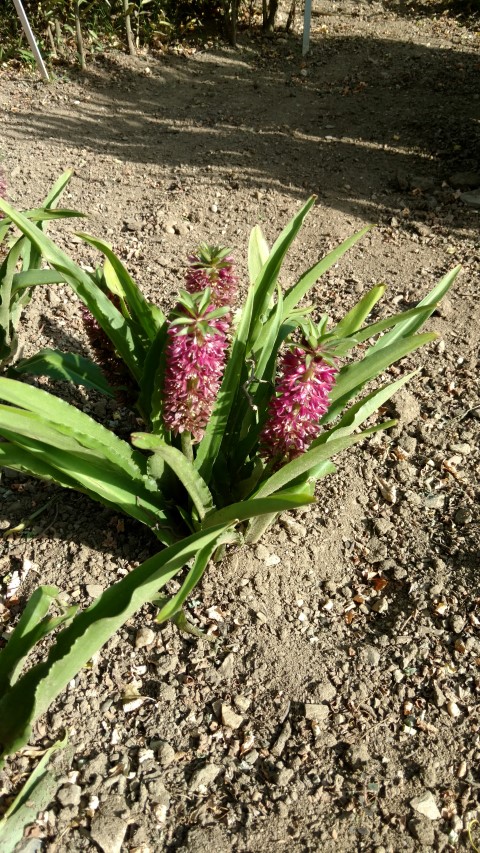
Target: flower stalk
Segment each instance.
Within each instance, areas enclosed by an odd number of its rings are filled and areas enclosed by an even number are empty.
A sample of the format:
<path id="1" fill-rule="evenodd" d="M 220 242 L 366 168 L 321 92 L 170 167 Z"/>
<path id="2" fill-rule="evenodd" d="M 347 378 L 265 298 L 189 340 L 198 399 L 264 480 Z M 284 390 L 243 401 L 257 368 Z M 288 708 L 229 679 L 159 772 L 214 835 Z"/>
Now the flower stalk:
<path id="1" fill-rule="evenodd" d="M 194 294 L 183 291 L 167 331 L 166 361 L 163 392 L 163 418 L 166 427 L 176 435 L 189 435 L 189 440 L 182 438 L 182 448 L 189 459 L 194 457 L 191 444 L 200 442 L 214 406 L 221 383 L 228 346 L 228 322 L 225 318 L 229 308 L 224 307 L 216 308 L 212 305 L 210 288 L 203 292 Z"/>
<path id="2" fill-rule="evenodd" d="M 320 421 L 329 408 L 329 394 L 333 387 L 338 369 L 335 353 L 335 348 L 331 346 L 325 333 L 327 320 L 325 316 L 317 326 L 309 319 L 302 323 L 303 336 L 299 343 L 290 345 L 281 357 L 275 391 L 269 405 L 267 420 L 260 434 L 260 452 L 263 458 L 277 464 L 289 462 L 308 450 L 313 440 L 317 438 L 321 430 Z"/>
<path id="3" fill-rule="evenodd" d="M 203 292 L 208 288 L 211 294 L 211 303 L 214 308 L 225 307 L 233 308 L 236 302 L 238 294 L 238 280 L 233 270 L 233 259 L 230 254 L 231 249 L 201 244 L 194 255 L 189 256 L 189 267 L 185 275 L 186 289 L 189 293 Z"/>

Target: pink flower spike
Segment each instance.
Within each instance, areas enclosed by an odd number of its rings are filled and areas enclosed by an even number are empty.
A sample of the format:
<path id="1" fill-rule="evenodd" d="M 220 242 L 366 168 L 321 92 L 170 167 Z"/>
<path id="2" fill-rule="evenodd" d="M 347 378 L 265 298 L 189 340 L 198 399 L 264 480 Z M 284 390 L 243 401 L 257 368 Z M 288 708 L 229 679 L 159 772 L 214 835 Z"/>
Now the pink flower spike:
<path id="1" fill-rule="evenodd" d="M 212 306 L 217 307 L 233 307 L 237 299 L 238 281 L 233 269 L 233 259 L 229 254 L 230 250 L 220 247 L 210 246 L 203 244 L 197 250 L 196 254 L 189 256 L 189 268 L 186 274 L 186 288 L 189 293 L 203 292 L 206 288 L 210 288 Z"/>
<path id="2" fill-rule="evenodd" d="M 287 351 L 282 358 L 280 368 L 280 377 L 275 394 L 270 403 L 267 420 L 260 437 L 260 453 L 265 458 L 288 462 L 305 452 L 320 432 L 319 421 L 328 409 L 330 402 L 328 396 L 333 386 L 338 368 L 326 362 L 322 356 L 322 347 L 308 348 L 296 347 Z"/>
<path id="3" fill-rule="evenodd" d="M 228 322 L 224 316 L 216 316 L 219 312 L 210 305 L 198 294 L 197 298 L 191 297 L 180 302 L 175 313 L 177 320 L 171 322 L 167 332 L 166 362 L 164 382 L 163 419 L 166 427 L 176 435 L 186 432 L 191 433 L 193 443 L 198 443 L 202 438 L 220 389 L 228 344 L 227 336 Z"/>

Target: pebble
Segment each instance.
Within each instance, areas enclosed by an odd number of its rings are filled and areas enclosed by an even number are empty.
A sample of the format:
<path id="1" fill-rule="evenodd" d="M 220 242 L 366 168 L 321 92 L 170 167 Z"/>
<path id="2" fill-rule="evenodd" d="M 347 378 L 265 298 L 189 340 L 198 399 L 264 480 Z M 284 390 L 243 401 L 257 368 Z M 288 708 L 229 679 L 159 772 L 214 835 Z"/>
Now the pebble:
<path id="1" fill-rule="evenodd" d="M 433 683 L 432 691 L 433 693 L 434 701 L 437 707 L 441 707 L 446 704 L 446 699 L 445 695 L 437 683 Z"/>
<path id="2" fill-rule="evenodd" d="M 276 782 L 277 786 L 282 787 L 287 787 L 290 783 L 295 773 L 294 769 L 288 768 L 283 768 L 279 770 L 276 778 Z"/>
<path id="3" fill-rule="evenodd" d="M 243 717 L 235 712 L 228 703 L 222 703 L 221 710 L 221 719 L 223 725 L 234 730 L 238 729 L 242 725 L 243 721 Z"/>
<path id="4" fill-rule="evenodd" d="M 439 510 L 443 509 L 445 502 L 445 495 L 436 493 L 430 493 L 425 496 L 424 501 L 426 508 L 430 509 Z"/>
<path id="5" fill-rule="evenodd" d="M 251 704 L 251 700 L 247 697 L 242 694 L 237 694 L 233 700 L 234 704 L 239 711 L 243 713 L 247 711 Z"/>
<path id="6" fill-rule="evenodd" d="M 439 810 L 434 797 L 431 791 L 426 791 L 418 797 L 413 798 L 410 802 L 410 804 L 413 810 L 431 820 L 437 820 L 442 816 Z"/>
<path id="7" fill-rule="evenodd" d="M 460 195 L 460 200 L 468 206 L 478 209 L 480 209 L 480 191 L 474 190 L 475 191 L 465 192 Z"/>
<path id="8" fill-rule="evenodd" d="M 276 757 L 280 757 L 291 735 L 291 726 L 288 719 L 284 724 L 280 733 L 271 750 L 272 755 Z"/>
<path id="9" fill-rule="evenodd" d="M 423 768 L 421 774 L 421 780 L 426 788 L 435 788 L 438 782 L 437 769 L 433 763 L 427 763 Z"/>
<path id="10" fill-rule="evenodd" d="M 217 777 L 221 771 L 221 767 L 213 763 L 209 763 L 194 772 L 190 780 L 188 787 L 191 792 L 207 788 Z"/>
<path id="11" fill-rule="evenodd" d="M 470 444 L 466 443 L 454 443 L 449 445 L 449 450 L 454 453 L 456 453 L 462 456 L 468 456 L 471 452 L 471 448 Z"/>
<path id="12" fill-rule="evenodd" d="M 305 703 L 305 718 L 308 720 L 313 720 L 317 722 L 324 720 L 328 717 L 329 713 L 329 709 L 327 705 L 322 703 Z"/>
<path id="13" fill-rule="evenodd" d="M 255 549 L 255 555 L 258 559 L 262 561 L 266 561 L 270 556 L 270 552 L 268 548 L 260 542 Z"/>
<path id="14" fill-rule="evenodd" d="M 453 632 L 457 634 L 461 634 L 465 627 L 466 621 L 464 617 L 460 615 L 454 615 L 451 620 L 451 625 Z"/>
<path id="15" fill-rule="evenodd" d="M 135 648 L 138 649 L 148 646 L 152 645 L 155 640 L 155 632 L 150 628 L 143 626 L 137 632 L 135 638 Z"/>
<path id="16" fill-rule="evenodd" d="M 98 584 L 86 584 L 86 592 L 88 596 L 94 599 L 98 598 L 103 593 L 104 589 L 102 585 Z"/>
<path id="17" fill-rule="evenodd" d="M 469 509 L 464 507 L 460 507 L 456 512 L 454 518 L 456 524 L 462 525 L 467 524 L 471 522 L 473 517 Z"/>
<path id="18" fill-rule="evenodd" d="M 304 540 L 307 536 L 307 528 L 302 524 L 295 520 L 286 516 L 281 519 L 281 524 L 287 532 L 292 536 L 298 537 Z"/>
<path id="19" fill-rule="evenodd" d="M 372 666 L 378 666 L 380 662 L 381 656 L 380 651 L 372 645 L 365 645 L 361 652 L 361 657 L 365 659 L 368 664 Z"/>
<path id="20" fill-rule="evenodd" d="M 148 782 L 147 785 L 148 791 L 153 802 L 163 805 L 168 809 L 170 802 L 170 794 L 166 789 L 161 779 L 157 778 Z"/>
<path id="21" fill-rule="evenodd" d="M 370 761 L 370 756 L 367 748 L 365 744 L 361 744 L 357 745 L 352 745 L 347 751 L 345 757 L 347 763 L 351 769 L 356 770 L 365 766 Z"/>
<path id="22" fill-rule="evenodd" d="M 329 681 L 325 681 L 318 684 L 315 689 L 315 693 L 318 698 L 322 702 L 327 702 L 332 701 L 335 697 L 337 692 L 335 686 Z"/>
<path id="23" fill-rule="evenodd" d="M 98 810 L 94 815 L 91 826 L 90 833 L 92 839 L 100 848 L 105 853 L 121 853 L 123 843 L 128 825 L 127 821 L 107 811 Z"/>
<path id="24" fill-rule="evenodd" d="M 81 800 L 82 790 L 80 786 L 75 784 L 69 784 L 60 788 L 56 795 L 59 802 L 63 807 L 78 806 Z"/>
<path id="25" fill-rule="evenodd" d="M 231 680 L 234 675 L 234 670 L 235 658 L 233 653 L 229 653 L 222 662 L 218 669 L 218 673 L 226 680 Z"/>
<path id="26" fill-rule="evenodd" d="M 371 608 L 373 612 L 380 613 L 384 613 L 388 611 L 388 600 L 384 597 L 378 599 L 372 604 Z"/>
<path id="27" fill-rule="evenodd" d="M 463 190 L 474 189 L 480 186 L 480 173 L 473 171 L 466 171 L 464 172 L 457 172 L 451 175 L 448 179 L 449 184 L 454 188 Z"/>
<path id="28" fill-rule="evenodd" d="M 368 552 L 365 559 L 371 564 L 377 563 L 383 561 L 388 555 L 388 549 L 386 544 L 377 537 L 371 537 L 368 543 Z"/>
<path id="29" fill-rule="evenodd" d="M 175 751 L 171 744 L 166 741 L 161 741 L 156 748 L 157 756 L 159 763 L 162 767 L 167 767 L 173 763 L 175 759 Z"/>

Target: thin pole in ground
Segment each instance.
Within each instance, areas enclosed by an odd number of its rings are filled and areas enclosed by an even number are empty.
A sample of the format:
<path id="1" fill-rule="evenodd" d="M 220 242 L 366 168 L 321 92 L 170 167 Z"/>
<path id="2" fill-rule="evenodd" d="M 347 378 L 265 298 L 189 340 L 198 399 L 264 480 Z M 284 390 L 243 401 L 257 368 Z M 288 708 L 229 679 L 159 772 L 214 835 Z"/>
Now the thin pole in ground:
<path id="1" fill-rule="evenodd" d="M 305 0 L 304 17 L 303 35 L 302 54 L 304 56 L 308 53 L 309 49 L 310 36 L 311 16 L 311 0 Z"/>
<path id="2" fill-rule="evenodd" d="M 49 76 L 39 49 L 28 19 L 23 7 L 21 0 L 13 0 L 17 13 L 19 17 L 31 50 L 34 56 L 42 78 L 45 82 L 49 82 Z"/>

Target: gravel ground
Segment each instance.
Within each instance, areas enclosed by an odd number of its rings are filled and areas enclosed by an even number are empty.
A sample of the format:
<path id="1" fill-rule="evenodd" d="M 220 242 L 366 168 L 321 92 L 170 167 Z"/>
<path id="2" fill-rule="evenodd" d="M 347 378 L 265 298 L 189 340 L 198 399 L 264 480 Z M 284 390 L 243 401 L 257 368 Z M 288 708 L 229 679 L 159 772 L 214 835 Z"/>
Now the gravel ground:
<path id="1" fill-rule="evenodd" d="M 139 612 L 79 675 L 36 726 L 30 747 L 8 762 L 0 777 L 0 809 L 23 782 L 45 748 L 68 729 L 69 745 L 52 760 L 57 781 L 50 805 L 28 829 L 22 851 L 130 851 L 243 852 L 473 850 L 467 829 L 479 847 L 480 734 L 480 634 L 478 460 L 480 397 L 478 383 L 480 162 L 478 156 L 480 102 L 478 32 L 466 22 L 363 1 L 319 4 L 313 14 L 312 51 L 302 60 L 299 33 L 265 40 L 254 33 L 241 33 L 237 51 L 217 42 L 132 59 L 116 53 L 98 54 L 84 77 L 62 65 L 50 87 L 9 67 L 0 68 L 1 144 L 12 201 L 25 208 L 37 204 L 65 167 L 76 169 L 65 202 L 91 215 L 84 230 L 111 241 L 147 294 L 168 309 L 182 280 L 185 257 L 201 240 L 230 244 L 245 282 L 248 231 L 259 222 L 271 242 L 307 196 L 315 192 L 319 199 L 284 267 L 284 284 L 368 221 L 378 226 L 314 288 L 315 302 L 336 319 L 375 282 L 389 285 L 379 314 L 408 308 L 459 261 L 464 271 L 428 325 L 441 335 L 433 345 L 401 363 L 401 372 L 419 366 L 419 374 L 388 408 L 400 424 L 340 458 L 338 474 L 322 483 L 315 507 L 285 515 L 258 546 L 230 554 L 211 570 L 189 604 L 190 617 L 209 633 L 209 642 L 185 636 L 170 625 L 156 626 L 153 608 Z M 21 537 L 0 540 L 0 571 L 7 577 L 16 571 L 21 583 L 13 606 L 4 583 L 0 613 L 9 626 L 38 582 L 59 585 L 66 602 L 85 604 L 155 550 L 155 543 L 143 527 L 92 504 L 87 498 L 5 473 L 0 483 L 0 525 L 5 531 L 47 504 Z M 65 289 L 38 292 L 25 317 L 23 340 L 25 355 L 49 344 L 88 353 L 78 304 Z M 84 409 L 128 435 L 135 423 L 127 409 L 86 392 L 78 396 Z M 79 262 L 95 264 L 96 254 L 74 236 L 75 224 L 67 222 L 49 229 Z"/>

